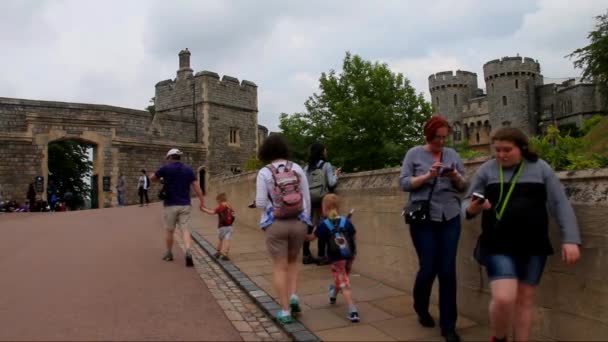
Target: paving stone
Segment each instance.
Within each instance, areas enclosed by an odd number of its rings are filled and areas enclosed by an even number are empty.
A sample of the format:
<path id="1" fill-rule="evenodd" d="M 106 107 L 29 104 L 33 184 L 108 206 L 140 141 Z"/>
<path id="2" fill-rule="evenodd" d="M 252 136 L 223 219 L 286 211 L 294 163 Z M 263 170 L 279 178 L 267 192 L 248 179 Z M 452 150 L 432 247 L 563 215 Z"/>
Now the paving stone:
<path id="1" fill-rule="evenodd" d="M 389 335 L 374 327 L 369 325 L 354 325 L 347 327 L 316 332 L 316 334 L 322 341 L 392 341 L 396 340 Z"/>
<path id="2" fill-rule="evenodd" d="M 260 297 L 256 297 L 257 301 L 261 303 L 269 302 L 273 302 L 274 301 L 271 297 L 267 296 L 262 296 Z"/>
<path id="3" fill-rule="evenodd" d="M 247 322 L 243 321 L 233 321 L 231 322 L 237 331 L 242 332 L 253 332 L 253 329 Z"/>
<path id="4" fill-rule="evenodd" d="M 249 292 L 250 295 L 257 298 L 258 297 L 268 296 L 267 295 L 267 293 L 261 290 L 255 290 L 257 291 L 253 291 Z"/>
<path id="5" fill-rule="evenodd" d="M 289 324 L 284 324 L 283 327 L 284 330 L 290 333 L 293 333 L 299 331 L 307 330 L 303 324 L 299 323 L 293 323 Z"/>
<path id="6" fill-rule="evenodd" d="M 301 331 L 293 334 L 294 341 L 303 341 L 301 342 L 308 341 L 319 341 L 319 340 L 316 336 L 311 333 L 307 331 Z"/>
<path id="7" fill-rule="evenodd" d="M 240 333 L 241 337 L 242 337 L 243 341 L 262 341 L 262 337 L 261 339 L 256 333 L 251 332 L 249 333 Z"/>
<path id="8" fill-rule="evenodd" d="M 300 316 L 299 320 L 309 329 L 315 331 L 324 330 L 347 326 L 351 324 L 345 317 L 336 313 L 331 309 L 316 309 L 305 312 L 307 313 Z"/>
<path id="9" fill-rule="evenodd" d="M 224 311 L 224 312 L 228 318 L 228 319 L 232 321 L 243 320 L 243 316 L 239 313 L 235 311 Z"/>

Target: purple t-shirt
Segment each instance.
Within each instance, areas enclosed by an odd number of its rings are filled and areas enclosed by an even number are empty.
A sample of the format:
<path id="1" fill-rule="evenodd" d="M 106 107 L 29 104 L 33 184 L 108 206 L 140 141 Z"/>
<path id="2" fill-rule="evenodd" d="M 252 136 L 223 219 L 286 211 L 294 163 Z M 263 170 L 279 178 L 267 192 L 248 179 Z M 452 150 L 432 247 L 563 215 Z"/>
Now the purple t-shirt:
<path id="1" fill-rule="evenodd" d="M 168 198 L 164 200 L 164 206 L 176 206 L 189 205 L 191 204 L 190 195 L 190 187 L 192 182 L 196 180 L 196 178 L 191 168 L 178 161 L 176 162 L 172 162 L 162 167 L 154 173 L 157 178 L 163 178 Z"/>

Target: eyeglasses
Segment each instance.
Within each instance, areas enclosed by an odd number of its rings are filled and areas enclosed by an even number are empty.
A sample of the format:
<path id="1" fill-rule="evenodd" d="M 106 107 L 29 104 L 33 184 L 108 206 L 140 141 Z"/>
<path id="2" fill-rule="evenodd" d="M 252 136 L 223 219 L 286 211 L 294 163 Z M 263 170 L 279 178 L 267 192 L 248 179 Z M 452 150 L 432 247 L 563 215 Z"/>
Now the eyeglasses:
<path id="1" fill-rule="evenodd" d="M 438 141 L 446 141 L 448 138 L 448 136 L 444 136 L 436 135 L 433 138 L 433 140 Z"/>

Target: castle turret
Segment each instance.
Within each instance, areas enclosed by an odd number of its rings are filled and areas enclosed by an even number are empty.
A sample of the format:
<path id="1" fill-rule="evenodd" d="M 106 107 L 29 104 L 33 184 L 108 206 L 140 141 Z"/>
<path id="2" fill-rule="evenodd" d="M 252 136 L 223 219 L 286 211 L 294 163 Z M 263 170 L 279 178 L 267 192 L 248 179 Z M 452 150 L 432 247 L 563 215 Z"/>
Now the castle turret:
<path id="1" fill-rule="evenodd" d="M 191 69 L 190 64 L 190 58 L 191 54 L 190 51 L 186 48 L 185 50 L 181 50 L 179 53 L 179 68 L 177 72 L 177 80 L 182 80 L 192 76 L 193 74 L 193 69 Z"/>
<path id="2" fill-rule="evenodd" d="M 429 76 L 429 90 L 432 97 L 432 103 L 435 112 L 439 113 L 447 118 L 450 123 L 460 122 L 462 119 L 462 107 L 468 102 L 469 98 L 475 97 L 477 93 L 477 75 L 473 72 L 457 70 L 455 74 L 451 71 L 440 72 Z"/>
<path id="3" fill-rule="evenodd" d="M 507 57 L 490 61 L 484 64 L 483 68 L 486 85 L 488 104 L 490 115 L 490 125 L 494 129 L 504 126 L 518 127 L 528 134 L 535 134 L 537 125 L 536 100 L 536 85 L 543 85 L 542 77 L 539 63 L 531 58 L 524 58 L 519 57 Z"/>

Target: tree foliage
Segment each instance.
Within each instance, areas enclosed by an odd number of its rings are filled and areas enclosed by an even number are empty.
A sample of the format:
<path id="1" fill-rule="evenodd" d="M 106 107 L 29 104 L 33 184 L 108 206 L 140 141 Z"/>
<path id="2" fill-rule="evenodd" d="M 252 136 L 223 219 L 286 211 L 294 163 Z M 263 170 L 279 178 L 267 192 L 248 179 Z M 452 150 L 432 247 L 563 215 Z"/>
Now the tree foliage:
<path id="1" fill-rule="evenodd" d="M 92 163 L 89 159 L 87 151 L 90 146 L 74 141 L 67 140 L 65 141 L 60 141 L 49 144 L 48 149 L 48 153 L 49 181 L 53 181 L 61 198 L 68 190 L 73 193 L 76 206 L 83 206 L 85 198 L 90 195 L 90 185 L 85 181 L 87 176 L 90 176 L 92 169 Z"/>
<path id="2" fill-rule="evenodd" d="M 339 74 L 332 70 L 327 74 L 323 72 L 319 80 L 320 94 L 315 93 L 305 102 L 306 112 L 289 115 L 283 113 L 280 118 L 280 128 L 290 144 L 294 160 L 306 161 L 308 145 L 318 141 L 327 145 L 332 163 L 342 167 L 343 171 L 358 171 L 375 169 L 399 165 L 405 152 L 409 147 L 422 142 L 422 126 L 431 114 L 431 105 L 410 85 L 410 81 L 400 73 L 392 73 L 387 64 L 373 63 L 347 52 L 343 62 L 342 72 Z"/>
<path id="3" fill-rule="evenodd" d="M 556 170 L 569 170 L 592 169 L 604 167 L 608 167 L 608 158 L 599 154 L 589 152 L 588 147 L 591 142 L 583 137 L 576 137 L 569 134 L 561 134 L 557 127 L 550 125 L 547 129 L 546 136 L 530 138 L 533 149 L 538 153 L 540 157 L 546 161 Z M 589 130 L 593 122 L 590 122 L 587 127 Z M 593 120 L 597 124 L 597 120 Z"/>
<path id="4" fill-rule="evenodd" d="M 604 93 L 608 93 L 608 12 L 595 17 L 597 22 L 595 27 L 596 29 L 588 34 L 589 44 L 582 48 L 577 49 L 567 57 L 574 58 L 574 66 L 583 70 L 582 79 L 595 82 L 601 87 Z"/>

